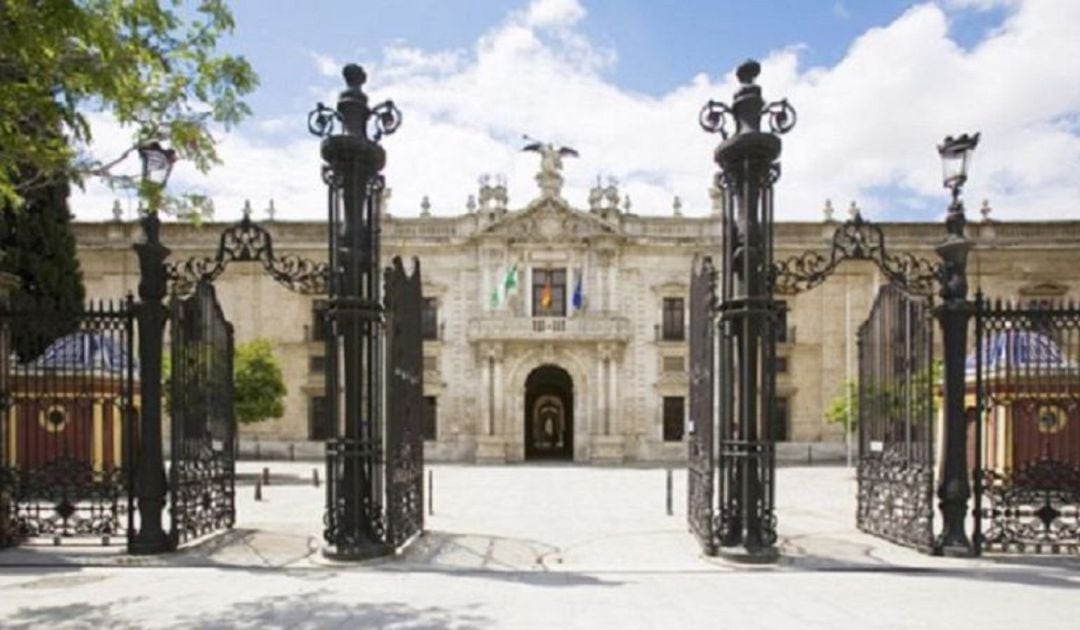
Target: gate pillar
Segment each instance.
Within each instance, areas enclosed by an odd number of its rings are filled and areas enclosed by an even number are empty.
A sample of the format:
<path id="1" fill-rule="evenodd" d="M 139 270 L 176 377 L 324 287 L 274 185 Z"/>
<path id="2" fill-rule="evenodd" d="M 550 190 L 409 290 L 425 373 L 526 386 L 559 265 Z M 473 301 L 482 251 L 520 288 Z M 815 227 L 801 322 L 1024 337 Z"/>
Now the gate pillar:
<path id="1" fill-rule="evenodd" d="M 394 548 L 386 543 L 382 501 L 384 485 L 381 419 L 384 412 L 382 374 L 384 313 L 381 298 L 382 273 L 379 265 L 380 197 L 386 154 L 378 142 L 382 135 L 392 133 L 400 122 L 400 113 L 390 100 L 371 108 L 362 89 L 367 77 L 361 67 L 350 63 L 343 72 L 347 87 L 341 94 L 335 111 L 320 104 L 309 116 L 309 131 L 324 138 L 321 145 L 324 179 L 328 186 L 329 263 L 327 359 L 327 397 L 334 434 L 327 446 L 327 468 L 326 555 L 344 559 L 362 559 L 391 553 Z M 343 133 L 333 133 L 339 123 Z"/>
<path id="2" fill-rule="evenodd" d="M 723 140 L 713 155 L 720 169 L 715 182 L 723 192 L 723 221 L 719 340 L 719 373 L 731 375 L 720 379 L 719 422 L 719 544 L 724 547 L 742 546 L 742 551 L 726 555 L 750 561 L 773 561 L 776 557 L 776 521 L 773 510 L 775 461 L 771 427 L 776 411 L 775 376 L 775 347 L 780 306 L 773 299 L 770 272 L 773 254 L 773 185 L 780 173 L 781 135 L 794 127 L 795 113 L 786 100 L 766 105 L 754 80 L 761 71 L 757 61 L 747 61 L 736 70 L 740 86 L 730 107 L 710 100 L 701 112 L 700 123 L 706 131 L 722 133 Z M 724 123 L 729 117 L 735 121 L 735 132 L 729 138 Z M 761 118 L 768 113 L 770 132 L 761 131 Z"/>
<path id="3" fill-rule="evenodd" d="M 167 313 L 163 301 L 167 291 L 167 274 L 165 261 L 171 251 L 160 242 L 160 221 L 156 213 L 150 212 L 140 220 L 146 241 L 134 245 L 140 264 L 139 302 L 136 312 L 139 342 L 139 372 L 141 397 L 140 424 L 136 454 L 134 488 L 139 514 L 139 528 L 129 540 L 129 552 L 133 554 L 150 554 L 163 553 L 170 550 L 170 543 L 162 524 L 162 513 L 165 505 L 166 489 L 162 443 L 162 352 L 164 327 Z"/>

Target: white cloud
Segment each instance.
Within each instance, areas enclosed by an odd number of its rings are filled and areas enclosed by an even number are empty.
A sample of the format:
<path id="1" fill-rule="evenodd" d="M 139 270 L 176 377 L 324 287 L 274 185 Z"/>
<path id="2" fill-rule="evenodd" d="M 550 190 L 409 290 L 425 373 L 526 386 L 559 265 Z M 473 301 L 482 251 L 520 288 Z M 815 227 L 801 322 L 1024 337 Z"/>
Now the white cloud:
<path id="1" fill-rule="evenodd" d="M 542 28 L 571 26 L 576 23 L 586 15 L 586 11 L 578 0 L 533 0 L 525 11 L 524 22 L 527 26 Z"/>
<path id="2" fill-rule="evenodd" d="M 1080 3 L 1033 0 L 1016 6 L 1003 24 L 967 50 L 949 38 L 950 12 L 936 4 L 916 5 L 891 23 L 862 34 L 834 67 L 802 67 L 803 46 L 795 44 L 765 56 L 760 80 L 767 99 L 787 98 L 799 111 L 799 125 L 784 138 L 783 175 L 776 194 L 781 219 L 819 219 L 826 197 L 840 211 L 853 199 L 871 216 L 900 215 L 914 207 L 933 214 L 946 205 L 935 147 L 945 135 L 973 131 L 984 133 L 966 190 L 972 215 L 981 198 L 989 198 L 997 219 L 1080 217 L 1080 140 L 1076 121 L 1080 115 L 1080 75 L 1064 60 L 1080 58 L 1080 41 L 1072 30 L 1080 21 Z M 734 76 L 712 77 L 702 71 L 664 95 L 650 96 L 622 89 L 603 74 L 616 60 L 615 52 L 597 48 L 574 27 L 586 14 L 578 2 L 539 0 L 512 14 L 479 38 L 471 51 L 425 51 L 398 41 L 368 64 L 372 100 L 393 98 L 405 115 L 399 133 L 382 140 L 388 152 L 387 181 L 393 192 L 392 213 L 415 215 L 422 195 L 430 195 L 435 214 L 460 213 L 483 172 L 507 175 L 512 206 L 521 207 L 535 196 L 536 154 L 519 152 L 522 134 L 575 147 L 582 157 L 566 161 L 564 196 L 582 207 L 597 174 L 616 176 L 640 214 L 668 214 L 674 194 L 682 197 L 685 214 L 704 214 L 709 206 L 707 191 L 715 169 L 710 156 L 719 138 L 702 133 L 696 124 L 698 109 L 710 98 L 729 101 L 735 88 Z M 179 171 L 173 184 L 200 188 L 215 195 L 219 216 L 238 216 L 245 197 L 259 209 L 273 196 L 281 218 L 321 218 L 325 210 L 316 138 L 279 134 L 264 142 L 256 131 L 275 131 L 276 121 L 257 121 L 224 138 L 220 151 L 227 164 L 207 178 Z M 317 91 L 326 96 L 340 91 L 340 63 L 313 53 L 319 72 L 327 76 Z M 107 217 L 112 199 L 93 193 L 74 204 L 79 217 Z M 986 3 L 966 0 L 955 11 Z"/>

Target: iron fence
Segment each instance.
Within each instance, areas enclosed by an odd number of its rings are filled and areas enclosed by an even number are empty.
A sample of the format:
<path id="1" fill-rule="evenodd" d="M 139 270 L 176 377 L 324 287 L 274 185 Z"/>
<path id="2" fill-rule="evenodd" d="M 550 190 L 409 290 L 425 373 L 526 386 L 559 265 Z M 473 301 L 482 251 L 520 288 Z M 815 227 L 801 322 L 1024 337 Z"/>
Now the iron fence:
<path id="1" fill-rule="evenodd" d="M 9 545 L 33 539 L 50 540 L 54 544 L 70 541 L 124 542 L 132 529 L 131 490 L 139 390 L 133 353 L 134 322 L 132 297 L 117 301 L 100 301 L 72 311 L 46 302 L 24 303 L 0 313 L 0 330 L 11 353 L 0 383 L 0 544 Z"/>
<path id="2" fill-rule="evenodd" d="M 975 349 L 966 360 L 968 398 L 975 403 L 969 406 L 969 451 L 973 464 L 975 493 L 974 518 L 976 550 L 1009 553 L 1080 553 L 1080 308 L 1074 303 L 1036 303 L 1022 304 L 985 300 L 979 295 L 975 307 Z"/>

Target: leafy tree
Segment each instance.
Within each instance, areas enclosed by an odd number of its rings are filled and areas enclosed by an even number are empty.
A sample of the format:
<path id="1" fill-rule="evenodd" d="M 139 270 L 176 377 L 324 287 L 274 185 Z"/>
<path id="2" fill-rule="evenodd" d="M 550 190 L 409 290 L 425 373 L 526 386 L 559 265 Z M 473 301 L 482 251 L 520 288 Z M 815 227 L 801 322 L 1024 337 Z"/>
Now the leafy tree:
<path id="1" fill-rule="evenodd" d="M 271 343 L 264 339 L 258 339 L 249 343 L 240 345 L 235 348 L 233 365 L 234 389 L 233 409 L 236 420 L 241 423 L 248 424 L 260 422 L 270 418 L 280 418 L 284 413 L 283 399 L 286 393 L 281 367 L 273 352 Z M 163 353 L 162 370 L 163 388 L 166 410 L 171 409 L 171 394 L 172 362 L 170 352 Z"/>
<path id="2" fill-rule="evenodd" d="M 238 422 L 246 424 L 260 422 L 270 418 L 280 418 L 284 413 L 283 401 L 286 391 L 280 365 L 274 355 L 271 343 L 264 339 L 258 339 L 237 347 L 234 358 L 234 413 Z"/>
<path id="3" fill-rule="evenodd" d="M 37 357 L 56 339 L 75 330 L 78 325 L 77 314 L 82 307 L 85 296 L 81 270 L 76 254 L 75 240 L 70 229 L 70 215 L 67 203 L 69 188 L 67 182 L 54 180 L 49 186 L 35 189 L 27 194 L 22 212 L 15 212 L 9 205 L 0 214 L 0 247 L 4 252 L 0 268 L 17 276 L 21 281 L 11 297 L 11 306 L 23 315 L 10 321 L 12 348 L 22 362 Z"/>
<path id="4" fill-rule="evenodd" d="M 854 433 L 857 425 L 859 409 L 859 397 L 858 384 L 855 379 L 846 379 L 841 392 L 830 400 L 825 410 L 824 415 L 826 422 L 833 424 L 844 424 L 848 420 L 850 412 L 850 423 L 849 430 Z"/>
<path id="5" fill-rule="evenodd" d="M 932 418 L 937 412 L 939 405 L 940 388 L 943 381 L 943 361 L 936 359 L 928 369 L 923 369 L 913 374 L 911 379 L 912 399 L 912 421 L 918 423 L 929 414 Z M 840 393 L 830 400 L 825 410 L 824 415 L 826 422 L 834 424 L 843 424 L 850 414 L 849 430 L 853 433 L 857 431 L 859 415 L 860 384 L 854 379 L 847 379 Z M 904 408 L 904 399 L 902 384 L 899 380 L 891 385 L 871 382 L 863 385 L 863 397 L 872 403 L 872 409 L 879 410 L 896 419 L 900 418 Z"/>
<path id="6" fill-rule="evenodd" d="M 235 26 L 225 0 L 200 0 L 191 7 L 177 0 L 0 0 L 0 139 L 0 205 L 17 208 L 34 190 L 49 186 L 58 175 L 77 183 L 88 177 L 100 177 L 112 186 L 137 189 L 150 208 L 183 212 L 208 201 L 194 195 L 164 198 L 161 190 L 140 183 L 137 176 L 115 174 L 113 169 L 141 144 L 154 140 L 164 141 L 203 172 L 219 161 L 210 127 L 217 124 L 229 129 L 251 113 L 241 98 L 257 86 L 257 77 L 244 57 L 216 52 L 218 40 Z M 85 113 L 103 111 L 131 131 L 130 145 L 120 154 L 103 160 L 87 154 L 93 134 Z"/>

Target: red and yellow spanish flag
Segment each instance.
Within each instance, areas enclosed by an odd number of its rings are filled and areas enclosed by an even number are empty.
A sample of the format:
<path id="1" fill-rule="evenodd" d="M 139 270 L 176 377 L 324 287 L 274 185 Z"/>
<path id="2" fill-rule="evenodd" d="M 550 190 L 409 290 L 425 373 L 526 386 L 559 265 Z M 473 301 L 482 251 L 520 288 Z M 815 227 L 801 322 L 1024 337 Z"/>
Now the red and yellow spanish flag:
<path id="1" fill-rule="evenodd" d="M 544 310 L 550 309 L 552 302 L 552 293 L 551 274 L 549 273 L 546 277 L 545 283 L 542 289 L 540 297 L 540 305 Z"/>

